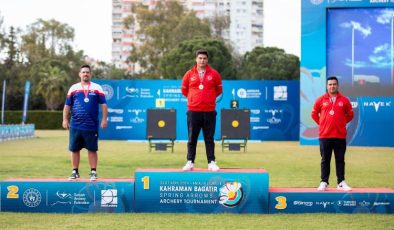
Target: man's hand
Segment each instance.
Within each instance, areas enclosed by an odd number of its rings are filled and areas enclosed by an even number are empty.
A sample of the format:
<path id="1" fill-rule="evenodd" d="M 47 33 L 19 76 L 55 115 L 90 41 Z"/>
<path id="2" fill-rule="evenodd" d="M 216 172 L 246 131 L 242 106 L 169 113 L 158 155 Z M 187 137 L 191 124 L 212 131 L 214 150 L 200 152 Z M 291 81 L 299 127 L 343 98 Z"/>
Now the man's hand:
<path id="1" fill-rule="evenodd" d="M 69 128 L 69 123 L 68 119 L 63 119 L 62 125 L 64 129 L 68 130 Z"/>
<path id="2" fill-rule="evenodd" d="M 107 119 L 102 119 L 101 122 L 101 128 L 103 129 L 107 128 Z"/>

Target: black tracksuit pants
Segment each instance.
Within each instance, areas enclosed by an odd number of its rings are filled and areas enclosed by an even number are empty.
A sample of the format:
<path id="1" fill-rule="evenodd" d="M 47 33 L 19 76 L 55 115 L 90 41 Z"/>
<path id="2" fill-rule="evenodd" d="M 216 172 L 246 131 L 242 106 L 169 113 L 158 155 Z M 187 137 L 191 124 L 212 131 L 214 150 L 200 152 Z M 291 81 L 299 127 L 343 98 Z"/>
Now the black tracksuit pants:
<path id="1" fill-rule="evenodd" d="M 321 161 L 321 181 L 328 183 L 330 174 L 330 165 L 332 153 L 334 150 L 336 168 L 337 184 L 346 179 L 345 178 L 345 161 L 344 161 L 346 149 L 346 139 L 334 138 L 320 138 L 319 141 L 320 145 Z"/>
<path id="2" fill-rule="evenodd" d="M 188 141 L 187 148 L 188 146 L 187 160 L 194 163 L 196 155 L 196 150 L 198 138 L 201 129 L 202 129 L 205 143 L 207 159 L 208 163 L 215 160 L 215 149 L 214 136 L 216 124 L 216 111 L 205 112 L 189 111 L 187 113 L 188 139 Z"/>

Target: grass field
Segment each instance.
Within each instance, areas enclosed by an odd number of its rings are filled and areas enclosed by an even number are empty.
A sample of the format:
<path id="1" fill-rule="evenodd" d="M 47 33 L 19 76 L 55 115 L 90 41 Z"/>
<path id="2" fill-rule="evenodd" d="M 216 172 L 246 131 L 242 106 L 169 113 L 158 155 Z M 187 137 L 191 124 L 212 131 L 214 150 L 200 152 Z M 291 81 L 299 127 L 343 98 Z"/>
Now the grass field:
<path id="1" fill-rule="evenodd" d="M 116 229 L 267 229 L 324 229 L 328 228 L 343 229 L 394 229 L 394 215 L 366 214 L 327 214 L 279 215 L 187 214 L 54 214 L 12 213 L 0 213 L 0 229 L 41 229 L 45 228 L 68 229 L 75 229 L 109 227 Z M 221 152 L 220 144 L 216 144 L 216 154 L 218 165 L 223 168 L 266 168 L 270 174 L 270 187 L 315 187 L 319 184 L 320 164 L 320 156 L 317 146 L 301 146 L 296 142 L 263 142 L 261 143 L 248 143 L 248 152 Z M 67 131 L 40 131 L 36 131 L 37 138 L 4 142 L 0 142 L 0 180 L 17 177 L 30 178 L 65 178 L 69 176 L 71 169 L 68 151 L 67 152 L 68 136 Z M 131 178 L 136 168 L 179 168 L 183 166 L 186 160 L 186 143 L 176 143 L 174 153 L 168 152 L 149 152 L 147 143 L 119 141 L 99 141 L 99 164 L 98 169 L 99 177 L 106 178 Z M 349 185 L 355 187 L 377 187 L 394 188 L 394 174 L 391 170 L 394 166 L 394 148 L 386 148 L 348 147 L 346 158 L 346 179 Z M 207 166 L 203 143 L 199 143 L 197 152 L 196 167 L 204 168 Z M 86 151 L 84 149 L 81 156 L 81 164 L 80 168 L 81 176 L 86 178 L 89 170 Z M 330 181 L 332 185 L 336 185 L 334 162 L 333 160 Z"/>

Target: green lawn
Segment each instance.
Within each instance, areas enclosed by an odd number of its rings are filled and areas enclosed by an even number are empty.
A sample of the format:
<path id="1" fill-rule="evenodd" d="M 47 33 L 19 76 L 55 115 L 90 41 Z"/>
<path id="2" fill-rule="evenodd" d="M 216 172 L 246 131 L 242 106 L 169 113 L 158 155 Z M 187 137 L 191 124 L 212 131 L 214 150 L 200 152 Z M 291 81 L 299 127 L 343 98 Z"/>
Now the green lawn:
<path id="1" fill-rule="evenodd" d="M 203 228 L 212 229 L 268 229 L 323 229 L 327 228 L 346 229 L 394 229 L 394 215 L 364 214 L 339 214 L 269 215 L 197 214 L 62 214 L 0 213 L 0 229 L 61 228 L 73 229 L 108 227 L 119 229 L 131 228 L 142 229 L 146 228 L 153 229 L 199 229 Z M 301 146 L 296 142 L 263 142 L 261 143 L 248 143 L 248 152 L 221 152 L 220 144 L 216 144 L 216 154 L 218 165 L 223 168 L 266 168 L 270 174 L 270 187 L 315 187 L 319 184 L 320 166 L 320 154 L 317 146 Z M 67 150 L 68 138 L 68 131 L 44 131 L 40 130 L 36 132 L 37 138 L 4 142 L 0 142 L 0 180 L 17 177 L 30 178 L 65 178 L 69 176 L 71 169 L 69 155 Z M 174 153 L 168 152 L 148 152 L 148 143 L 117 141 L 99 141 L 99 164 L 98 169 L 99 177 L 106 178 L 131 178 L 136 168 L 179 168 L 183 166 L 186 160 L 186 143 L 176 143 Z M 377 187 L 394 188 L 394 174 L 391 170 L 394 165 L 394 148 L 349 147 L 346 156 L 346 179 L 349 185 L 355 187 Z M 204 168 L 207 166 L 203 142 L 198 144 L 196 167 Z M 82 151 L 80 168 L 81 176 L 86 178 L 89 170 L 86 151 Z M 334 159 L 332 165 L 332 173 L 330 181 L 332 185 L 336 184 Z"/>

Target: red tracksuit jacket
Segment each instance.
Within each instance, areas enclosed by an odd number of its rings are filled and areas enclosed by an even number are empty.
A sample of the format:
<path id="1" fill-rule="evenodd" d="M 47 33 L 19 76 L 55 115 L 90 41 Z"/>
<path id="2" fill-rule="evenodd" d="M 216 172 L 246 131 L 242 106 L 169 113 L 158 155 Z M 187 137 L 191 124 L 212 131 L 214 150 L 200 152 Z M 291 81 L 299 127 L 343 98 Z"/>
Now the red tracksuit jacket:
<path id="1" fill-rule="evenodd" d="M 313 107 L 311 115 L 313 119 L 319 126 L 319 138 L 340 138 L 345 139 L 347 133 L 346 128 L 346 124 L 353 119 L 354 113 L 350 102 L 348 98 L 339 93 L 337 95 L 334 103 L 332 102 L 328 93 L 326 93 L 318 98 L 315 103 Z M 330 114 L 330 110 L 334 110 L 334 114 Z"/>
<path id="2" fill-rule="evenodd" d="M 216 97 L 222 93 L 222 82 L 220 74 L 215 70 L 208 65 L 207 64 L 205 72 L 202 82 L 200 79 L 197 68 L 197 64 L 193 68 L 186 72 L 183 77 L 181 89 L 183 95 L 187 97 L 188 101 L 187 105 L 189 111 L 197 111 L 206 112 L 215 111 L 216 103 Z M 203 90 L 199 88 L 200 84 L 204 85 L 203 86 Z"/>

